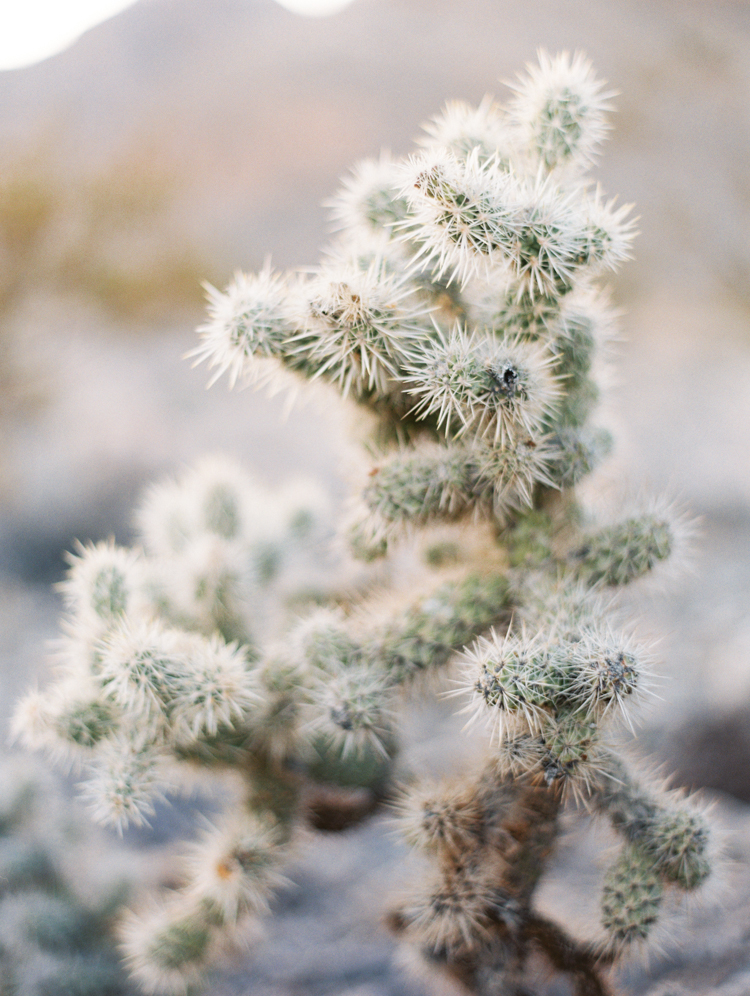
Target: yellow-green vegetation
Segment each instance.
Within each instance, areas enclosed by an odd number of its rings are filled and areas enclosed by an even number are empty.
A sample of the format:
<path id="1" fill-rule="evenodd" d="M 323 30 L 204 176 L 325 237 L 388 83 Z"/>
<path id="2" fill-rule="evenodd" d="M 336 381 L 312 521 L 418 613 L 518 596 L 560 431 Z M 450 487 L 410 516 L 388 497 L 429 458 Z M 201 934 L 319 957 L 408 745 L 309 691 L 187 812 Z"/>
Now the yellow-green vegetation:
<path id="1" fill-rule="evenodd" d="M 195 308 L 202 297 L 201 283 L 210 266 L 190 237 L 179 215 L 180 178 L 177 169 L 147 146 L 135 144 L 88 169 L 58 160 L 52 140 L 40 140 L 33 149 L 5 154 L 0 175 L 0 256 L 4 262 L 0 276 L 0 311 L 7 313 L 26 297 L 38 293 L 76 294 L 92 300 L 116 318 L 141 317 L 159 318 L 176 309 Z"/>

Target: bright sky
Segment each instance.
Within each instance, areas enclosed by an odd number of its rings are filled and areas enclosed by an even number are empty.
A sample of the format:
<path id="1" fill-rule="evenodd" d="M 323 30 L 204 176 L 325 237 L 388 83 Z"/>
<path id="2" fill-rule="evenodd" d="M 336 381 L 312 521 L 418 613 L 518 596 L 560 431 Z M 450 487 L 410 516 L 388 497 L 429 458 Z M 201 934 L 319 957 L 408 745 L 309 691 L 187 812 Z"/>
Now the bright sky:
<path id="1" fill-rule="evenodd" d="M 89 28 L 132 5 L 136 0 L 0 0 L 0 70 L 17 68 L 37 62 L 65 48 Z M 317 16 L 331 14 L 344 8 L 352 0 L 278 0 L 281 5 L 296 13 Z"/>

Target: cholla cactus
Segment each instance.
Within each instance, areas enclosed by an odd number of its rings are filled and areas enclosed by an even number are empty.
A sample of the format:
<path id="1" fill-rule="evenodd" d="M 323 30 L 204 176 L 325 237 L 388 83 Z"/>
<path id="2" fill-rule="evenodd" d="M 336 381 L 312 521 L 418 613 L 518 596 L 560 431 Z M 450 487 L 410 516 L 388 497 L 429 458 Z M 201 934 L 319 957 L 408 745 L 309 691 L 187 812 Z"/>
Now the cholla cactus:
<path id="1" fill-rule="evenodd" d="M 124 878 L 102 876 L 102 866 L 111 856 L 92 850 L 90 830 L 73 819 L 68 806 L 64 805 L 51 779 L 26 760 L 4 758 L 0 759 L 0 995 L 5 996 L 42 996 L 53 993 L 81 996 L 132 996 L 134 992 L 119 962 L 112 929 L 129 884 Z M 83 866 L 96 874 L 87 876 L 80 871 Z"/>
<path id="2" fill-rule="evenodd" d="M 224 293 L 210 289 L 210 315 L 193 356 L 230 380 L 321 379 L 372 414 L 380 455 L 361 487 L 346 532 L 353 553 L 367 562 L 384 558 L 407 537 L 425 536 L 425 561 L 437 569 L 420 593 L 395 593 L 388 609 L 374 599 L 316 609 L 286 627 L 263 626 L 262 590 L 288 537 L 290 517 L 226 462 L 208 462 L 182 480 L 155 488 L 138 514 L 144 550 L 125 551 L 108 544 L 79 550 L 64 589 L 69 608 L 58 683 L 21 703 L 15 724 L 25 738 L 90 766 L 87 791 L 99 816 L 119 826 L 142 819 L 184 765 L 201 763 L 238 771 L 244 787 L 236 809 L 195 848 L 182 886 L 146 917 L 132 916 L 125 947 L 133 972 L 149 992 L 182 993 L 208 966 L 219 939 L 265 911 L 301 817 L 341 825 L 341 796 L 314 797 L 312 781 L 368 786 L 374 803 L 393 784 L 403 692 L 423 679 L 444 683 L 457 656 L 463 662 L 452 687 L 473 720 L 486 730 L 484 763 L 456 783 L 414 787 L 400 801 L 406 838 L 430 857 L 434 873 L 398 905 L 390 920 L 402 937 L 476 993 L 520 990 L 528 956 L 540 952 L 584 993 L 606 992 L 599 968 L 651 936 L 667 892 L 695 890 L 709 874 L 709 831 L 694 804 L 632 775 L 614 739 L 648 688 L 652 654 L 618 620 L 616 592 L 674 554 L 685 528 L 666 506 L 631 509 L 605 524 L 584 507 L 576 487 L 608 454 L 612 437 L 593 421 L 614 317 L 600 279 L 627 258 L 633 231 L 626 207 L 616 208 L 587 177 L 607 128 L 610 96 L 582 56 L 541 54 L 505 108 L 487 99 L 477 108 L 456 102 L 426 126 L 419 152 L 401 164 L 386 157 L 359 166 L 331 204 L 339 233 L 320 267 L 309 275 L 239 274 Z M 603 885 L 600 935 L 578 943 L 534 911 L 533 896 L 558 832 L 558 814 L 569 799 L 608 817 L 623 842 Z"/>

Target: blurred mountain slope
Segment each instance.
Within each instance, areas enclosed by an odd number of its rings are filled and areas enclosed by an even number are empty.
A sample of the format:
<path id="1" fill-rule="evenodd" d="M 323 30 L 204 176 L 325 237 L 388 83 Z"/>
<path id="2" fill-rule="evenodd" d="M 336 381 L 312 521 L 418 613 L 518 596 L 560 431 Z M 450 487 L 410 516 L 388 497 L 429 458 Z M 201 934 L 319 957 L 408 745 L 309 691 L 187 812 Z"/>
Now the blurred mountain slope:
<path id="1" fill-rule="evenodd" d="M 312 262 L 326 225 L 318 204 L 354 160 L 388 147 L 399 153 L 407 150 L 419 124 L 453 96 L 477 101 L 488 91 L 504 94 L 499 79 L 513 77 L 540 47 L 585 50 L 600 74 L 620 90 L 613 139 L 601 166 L 605 188 L 637 203 L 644 230 L 627 281 L 641 281 L 645 272 L 658 284 L 663 272 L 692 281 L 709 276 L 739 293 L 750 274 L 750 192 L 745 165 L 750 151 L 750 6 L 737 0 L 593 0 L 584 4 L 569 0 L 358 0 L 337 16 L 318 19 L 297 17 L 270 0 L 144 0 L 89 32 L 68 50 L 36 66 L 0 74 L 0 131 L 4 140 L 50 129 L 60 159 L 95 160 L 146 136 L 177 162 L 190 182 L 183 205 L 214 249 L 235 263 L 256 263 L 270 250 L 281 266 Z"/>

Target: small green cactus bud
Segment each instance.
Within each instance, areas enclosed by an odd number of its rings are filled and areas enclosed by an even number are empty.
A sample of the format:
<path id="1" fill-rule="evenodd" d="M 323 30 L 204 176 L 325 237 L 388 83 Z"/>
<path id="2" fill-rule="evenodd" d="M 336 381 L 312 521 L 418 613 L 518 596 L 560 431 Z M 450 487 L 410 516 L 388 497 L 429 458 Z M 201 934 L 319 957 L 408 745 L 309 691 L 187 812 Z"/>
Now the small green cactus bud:
<path id="1" fill-rule="evenodd" d="M 168 710 L 186 675 L 186 662 L 180 646 L 180 634 L 156 623 L 125 620 L 101 642 L 100 680 L 105 694 L 116 706 L 132 715 L 136 715 L 154 731 L 165 723 Z"/>
<path id="2" fill-rule="evenodd" d="M 516 95 L 509 109 L 510 120 L 518 129 L 522 142 L 547 171 L 570 164 L 579 169 L 588 167 L 609 129 L 605 113 L 610 110 L 613 91 L 604 91 L 604 85 L 594 74 L 591 64 L 578 52 L 573 58 L 566 52 L 553 57 L 541 49 L 538 54 L 539 65 L 527 65 L 527 75 L 512 85 Z"/>
<path id="3" fill-rule="evenodd" d="M 226 644 L 217 633 L 208 640 L 193 634 L 182 639 L 180 646 L 184 662 L 183 672 L 174 677 L 174 688 L 170 689 L 169 714 L 175 737 L 180 741 L 207 736 L 214 737 L 220 727 L 233 727 L 259 700 L 254 678 L 250 671 L 245 651 L 234 644 Z"/>
<path id="4" fill-rule="evenodd" d="M 466 656 L 465 681 L 472 691 L 477 705 L 477 715 L 483 715 L 490 709 L 496 718 L 495 724 L 501 731 L 503 723 L 503 714 L 520 715 L 531 727 L 538 727 L 545 712 L 554 703 L 554 692 L 560 680 L 556 672 L 556 661 L 542 639 L 510 636 L 503 638 L 494 633 L 491 638 L 479 638 Z"/>
<path id="5" fill-rule="evenodd" d="M 118 547 L 111 542 L 92 545 L 79 545 L 77 554 L 67 556 L 70 566 L 67 579 L 60 585 L 65 600 L 71 610 L 82 622 L 98 634 L 102 634 L 109 627 L 121 621 L 127 611 L 133 609 L 138 600 L 143 578 L 143 566 L 141 558 L 137 552 Z"/>
<path id="6" fill-rule="evenodd" d="M 557 651 L 571 679 L 567 692 L 570 698 L 588 718 L 597 718 L 615 709 L 625 710 L 636 692 L 642 688 L 649 675 L 650 658 L 647 651 L 635 645 L 632 640 L 600 627 L 590 626 L 582 629 L 575 642 L 559 644 Z"/>
<path id="7" fill-rule="evenodd" d="M 442 875 L 426 882 L 406 901 L 400 904 L 395 914 L 395 921 L 408 938 L 423 948 L 433 957 L 450 960 L 465 957 L 488 941 L 490 926 L 504 898 L 492 878 L 492 862 L 488 854 L 483 861 L 464 861 L 459 864 L 449 864 Z"/>
<path id="8" fill-rule="evenodd" d="M 176 903 L 170 906 L 143 917 L 131 914 L 122 929 L 125 960 L 133 976 L 148 994 L 176 994 L 186 992 L 190 984 L 198 978 L 205 966 L 213 932 L 201 912 Z"/>
<path id="9" fill-rule="evenodd" d="M 143 825 L 154 812 L 153 805 L 155 799 L 162 798 L 167 786 L 160 770 L 161 756 L 151 749 L 140 749 L 134 744 L 125 740 L 115 739 L 106 741 L 99 750 L 91 766 L 91 776 L 83 786 L 82 793 L 89 804 L 93 817 L 103 824 L 112 825 L 120 832 L 131 823 L 137 826 Z"/>
<path id="10" fill-rule="evenodd" d="M 669 557 L 674 545 L 674 536 L 669 522 L 666 518 L 651 514 L 633 516 L 588 536 L 585 542 L 574 554 L 579 574 L 592 585 L 622 586 L 635 580 L 652 570 L 657 563 Z"/>
<path id="11" fill-rule="evenodd" d="M 630 257 L 630 245 L 635 234 L 633 221 L 628 218 L 632 205 L 624 205 L 618 208 L 615 199 L 606 202 L 602 199 L 601 191 L 597 189 L 596 193 L 585 201 L 587 220 L 580 250 L 580 259 L 597 272 L 603 269 L 616 270 L 622 262 Z"/>
<path id="12" fill-rule="evenodd" d="M 365 271 L 356 265 L 339 262 L 322 269 L 306 288 L 307 310 L 305 317 L 305 335 L 312 340 L 308 358 L 316 374 L 338 385 L 345 397 L 351 392 L 358 399 L 372 392 L 387 396 L 392 381 L 404 361 L 410 334 L 423 329 L 426 307 L 414 295 L 413 288 L 404 275 L 389 272 L 381 259 L 375 259 Z"/>
<path id="13" fill-rule="evenodd" d="M 342 187 L 328 203 L 337 227 L 352 235 L 363 231 L 366 235 L 378 234 L 392 236 L 393 226 L 404 220 L 407 213 L 407 201 L 398 194 L 400 183 L 399 166 L 384 153 L 379 160 L 363 160 L 353 168 L 352 175 L 344 180 Z"/>
<path id="14" fill-rule="evenodd" d="M 114 735 L 117 731 L 120 721 L 119 710 L 115 709 L 112 703 L 98 699 L 84 701 L 64 700 L 60 711 L 56 717 L 55 728 L 61 739 L 79 747 L 92 748 L 105 739 Z"/>
<path id="15" fill-rule="evenodd" d="M 236 274 L 224 293 L 207 284 L 210 320 L 198 329 L 203 343 L 190 353 L 196 364 L 206 360 L 210 369 L 215 368 L 211 384 L 227 372 L 232 387 L 241 376 L 247 376 L 254 368 L 253 359 L 279 356 L 287 340 L 294 331 L 286 306 L 288 291 L 286 281 L 267 266 L 256 275 Z"/>
<path id="16" fill-rule="evenodd" d="M 666 809 L 658 813 L 639 843 L 643 850 L 654 857 L 656 869 L 669 881 L 688 891 L 693 890 L 703 883 L 710 873 L 711 866 L 706 853 L 709 842 L 708 828 L 698 812 L 682 809 Z"/>
<path id="17" fill-rule="evenodd" d="M 491 485 L 493 492 L 493 512 L 499 521 L 506 519 L 510 510 L 532 505 L 536 485 L 555 487 L 555 482 L 549 471 L 550 463 L 556 458 L 556 451 L 549 439 L 526 435 L 501 447 L 489 444 L 485 441 L 478 442 L 475 449 L 480 469 L 480 487 Z"/>
<path id="18" fill-rule="evenodd" d="M 517 732 L 510 728 L 501 733 L 495 750 L 500 772 L 516 778 L 524 778 L 550 786 L 559 786 L 565 795 L 571 794 L 577 798 L 586 797 L 601 766 L 603 753 L 596 723 L 576 713 L 568 713 L 554 717 L 549 715 L 536 722 L 537 730 Z"/>
<path id="19" fill-rule="evenodd" d="M 315 717 L 312 721 L 315 730 L 330 738 L 343 749 L 344 755 L 364 744 L 370 744 L 386 756 L 388 752 L 386 745 L 390 739 L 392 704 L 392 695 L 384 674 L 378 668 L 366 663 L 358 663 L 339 668 L 320 675 L 319 681 L 310 690 L 311 708 Z"/>
<path id="20" fill-rule="evenodd" d="M 539 736 L 527 730 L 519 733 L 511 729 L 502 731 L 498 739 L 496 757 L 498 768 L 502 776 L 517 779 L 525 778 L 529 776 L 539 775 L 544 754 L 543 745 Z"/>
<path id="21" fill-rule="evenodd" d="M 580 209 L 572 195 L 560 196 L 560 192 L 537 176 L 534 180 L 527 178 L 516 194 L 518 200 L 516 237 L 505 250 L 515 277 L 531 296 L 562 296 L 570 292 L 574 284 L 576 272 L 581 266 L 591 266 L 592 254 L 586 251 L 589 238 L 587 230 L 581 224 Z"/>
<path id="22" fill-rule="evenodd" d="M 481 259 L 511 243 L 515 235 L 512 195 L 516 185 L 512 177 L 492 160 L 480 161 L 479 150 L 475 149 L 468 158 L 460 162 L 447 150 L 435 149 L 423 156 L 412 158 L 405 172 L 403 192 L 409 203 L 410 215 L 422 246 L 422 254 L 430 257 L 438 276 L 448 273 L 462 284 L 478 272 Z"/>
<path id="23" fill-rule="evenodd" d="M 119 617 L 125 612 L 127 605 L 127 593 L 126 580 L 123 573 L 113 566 L 109 566 L 100 570 L 92 580 L 91 599 L 91 606 L 99 617 L 108 620 Z"/>
<path id="24" fill-rule="evenodd" d="M 658 918 L 663 894 L 662 880 L 655 870 L 651 860 L 636 848 L 626 846 L 606 876 L 601 903 L 602 913 L 602 923 L 607 935 L 608 946 L 617 953 L 635 942 L 646 940 Z"/>
<path id="25" fill-rule="evenodd" d="M 233 925 L 248 915 L 267 911 L 269 897 L 285 880 L 278 870 L 285 853 L 278 829 L 270 819 L 262 819 L 251 813 L 242 813 L 225 819 L 222 825 L 210 828 L 194 846 L 186 864 L 187 882 L 183 892 L 189 901 L 200 909 L 208 922 L 216 926 Z"/>
<path id="26" fill-rule="evenodd" d="M 599 769 L 601 754 L 599 733 L 596 723 L 584 715 L 574 713 L 562 716 L 554 721 L 550 720 L 545 724 L 541 736 L 543 743 L 544 753 L 541 763 L 546 784 L 560 782 L 564 789 L 572 791 L 576 796 L 582 788 L 588 788 L 594 774 Z"/>
<path id="27" fill-rule="evenodd" d="M 478 470 L 472 453 L 463 447 L 434 447 L 398 456 L 381 465 L 372 474 L 363 494 L 364 501 L 371 513 L 386 524 L 420 526 L 437 519 L 455 519 L 472 507 L 480 493 L 478 485 Z"/>
<path id="28" fill-rule="evenodd" d="M 507 164 L 507 160 L 510 138 L 501 108 L 489 97 L 485 97 L 477 108 L 462 101 L 450 101 L 441 113 L 422 126 L 428 137 L 420 139 L 420 144 L 427 148 L 442 148 L 450 150 L 459 159 L 466 158 L 476 149 L 480 162 L 492 161 Z"/>
<path id="29" fill-rule="evenodd" d="M 350 633 L 343 615 L 340 611 L 321 608 L 312 612 L 296 624 L 289 637 L 290 658 L 300 660 L 311 673 L 329 673 L 359 661 L 361 654 L 360 644 Z"/>

